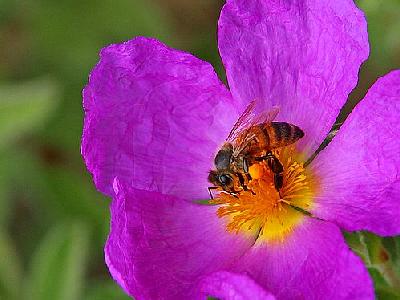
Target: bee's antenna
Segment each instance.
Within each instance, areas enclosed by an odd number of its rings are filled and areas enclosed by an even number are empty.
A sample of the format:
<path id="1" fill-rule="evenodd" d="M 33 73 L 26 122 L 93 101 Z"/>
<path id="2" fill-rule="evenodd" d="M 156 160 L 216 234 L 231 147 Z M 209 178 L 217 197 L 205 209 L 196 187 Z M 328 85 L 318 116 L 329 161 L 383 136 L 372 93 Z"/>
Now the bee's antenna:
<path id="1" fill-rule="evenodd" d="M 209 195 L 210 195 L 210 199 L 213 200 L 214 199 L 211 191 L 212 190 L 218 189 L 218 187 L 212 186 L 210 187 L 208 187 Z"/>
<path id="2" fill-rule="evenodd" d="M 211 192 L 211 188 L 209 187 L 208 186 L 209 196 L 210 194 L 210 199 L 213 200 L 213 197 Z"/>

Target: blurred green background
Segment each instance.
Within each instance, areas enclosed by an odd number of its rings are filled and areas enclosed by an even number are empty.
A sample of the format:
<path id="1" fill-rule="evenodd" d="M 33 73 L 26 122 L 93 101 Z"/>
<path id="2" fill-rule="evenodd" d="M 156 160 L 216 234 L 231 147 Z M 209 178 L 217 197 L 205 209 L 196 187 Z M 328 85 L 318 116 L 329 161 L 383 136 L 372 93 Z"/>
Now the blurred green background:
<path id="1" fill-rule="evenodd" d="M 30 299 L 34 300 L 65 299 L 128 299 L 110 277 L 103 261 L 103 247 L 109 227 L 108 199 L 96 191 L 80 157 L 80 143 L 83 115 L 81 103 L 81 92 L 90 71 L 97 61 L 99 50 L 108 44 L 120 42 L 138 35 L 153 36 L 173 47 L 185 50 L 213 64 L 223 80 L 224 74 L 218 54 L 215 35 L 218 16 L 224 1 L 212 0 L 89 0 L 85 1 L 71 0 L 0 0 L 0 299 Z M 352 94 L 339 122 L 363 95 L 376 78 L 395 68 L 400 68 L 400 0 L 361 0 L 357 3 L 366 13 L 368 19 L 371 47 L 370 59 L 362 68 L 359 86 Z M 378 294 L 381 299 L 396 299 L 400 293 L 400 285 L 397 273 L 400 269 L 400 241 L 395 238 L 382 239 L 366 233 L 347 234 L 348 242 L 366 261 L 374 278 Z"/>

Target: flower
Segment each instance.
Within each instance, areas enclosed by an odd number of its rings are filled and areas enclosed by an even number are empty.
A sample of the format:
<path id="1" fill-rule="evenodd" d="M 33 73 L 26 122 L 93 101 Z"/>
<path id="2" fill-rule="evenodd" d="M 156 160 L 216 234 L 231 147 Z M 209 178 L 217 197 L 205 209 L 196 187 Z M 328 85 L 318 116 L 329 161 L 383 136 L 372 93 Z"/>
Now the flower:
<path id="1" fill-rule="evenodd" d="M 108 46 L 102 50 L 100 61 L 91 73 L 88 84 L 83 91 L 85 116 L 82 144 L 82 154 L 99 190 L 113 198 L 111 206 L 111 231 L 105 247 L 105 259 L 112 276 L 128 294 L 138 299 L 202 299 L 206 293 L 220 293 L 220 297 L 234 298 L 234 288 L 243 284 L 243 291 L 249 288 L 261 298 L 267 298 L 270 292 L 278 299 L 370 299 L 374 298 L 372 282 L 360 258 L 351 252 L 345 243 L 340 230 L 368 230 L 384 236 L 400 234 L 400 157 L 398 116 L 400 111 L 400 71 L 394 71 L 377 80 L 346 120 L 334 139 L 309 165 L 303 164 L 316 150 L 328 133 L 347 97 L 356 84 L 359 67 L 368 56 L 369 50 L 365 17 L 350 0 L 326 1 L 317 0 L 297 1 L 228 0 L 222 10 L 218 25 L 219 50 L 226 70 L 229 90 L 220 81 L 210 65 L 186 53 L 172 49 L 153 39 L 140 37 L 122 44 Z M 284 165 L 283 200 L 273 189 L 271 172 L 261 164 L 252 173 L 260 175 L 251 182 L 258 191 L 255 196 L 243 191 L 238 198 L 223 195 L 215 200 L 218 205 L 201 205 L 193 200 L 208 199 L 207 176 L 216 153 L 239 116 L 253 99 L 260 99 L 262 108 L 281 107 L 277 119 L 299 126 L 306 134 L 300 141 L 276 154 Z M 293 210 L 292 203 L 307 210 L 310 216 Z M 226 293 L 216 287 L 217 282 L 224 283 Z M 276 225 L 268 225 L 271 215 Z"/>
<path id="2" fill-rule="evenodd" d="M 246 275 L 233 273 L 224 271 L 220 271 L 211 274 L 203 278 L 199 284 L 200 298 L 206 299 L 209 294 L 220 299 L 228 299 L 245 300 L 249 299 L 256 300 L 275 300 L 276 298 L 268 292 L 266 291 Z"/>

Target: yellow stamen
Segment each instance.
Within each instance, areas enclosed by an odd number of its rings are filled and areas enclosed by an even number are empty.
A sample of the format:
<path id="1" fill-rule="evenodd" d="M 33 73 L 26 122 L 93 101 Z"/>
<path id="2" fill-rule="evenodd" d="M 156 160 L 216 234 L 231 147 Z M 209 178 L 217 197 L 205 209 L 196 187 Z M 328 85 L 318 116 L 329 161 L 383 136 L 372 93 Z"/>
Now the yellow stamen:
<path id="1" fill-rule="evenodd" d="M 217 211 L 218 217 L 224 217 L 228 218 L 227 227 L 227 231 L 239 233 L 240 232 L 252 234 L 258 234 L 259 240 L 280 241 L 284 239 L 301 222 L 305 214 L 294 207 L 300 208 L 305 211 L 311 210 L 313 196 L 316 185 L 312 175 L 307 173 L 302 164 L 295 160 L 296 153 L 293 145 L 272 153 L 281 161 L 284 168 L 283 177 L 283 185 L 279 192 L 277 190 L 274 185 L 274 175 L 265 162 L 256 163 L 250 167 L 249 172 L 252 178 L 248 185 L 249 191 L 242 191 L 236 195 L 231 195 L 227 193 L 220 193 L 209 203 L 221 205 Z"/>

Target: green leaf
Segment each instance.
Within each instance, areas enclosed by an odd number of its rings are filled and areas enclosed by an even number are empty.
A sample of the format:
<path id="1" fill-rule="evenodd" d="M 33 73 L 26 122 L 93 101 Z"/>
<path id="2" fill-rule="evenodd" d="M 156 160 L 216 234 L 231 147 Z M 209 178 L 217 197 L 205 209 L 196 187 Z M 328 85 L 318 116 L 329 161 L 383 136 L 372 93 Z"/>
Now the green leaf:
<path id="1" fill-rule="evenodd" d="M 361 257 L 368 268 L 370 274 L 373 279 L 376 290 L 379 290 L 387 296 L 387 294 L 393 294 L 393 291 L 400 291 L 400 279 L 396 262 L 394 259 L 398 254 L 393 255 L 392 253 L 397 249 L 396 244 L 396 240 L 385 240 L 385 239 L 368 232 L 356 232 L 350 233 L 344 232 L 346 240 L 350 247 Z"/>
<path id="2" fill-rule="evenodd" d="M 31 179 L 40 180 L 43 178 L 36 172 L 38 163 L 37 159 L 32 155 L 31 151 L 21 151 L 16 147 L 7 147 L 0 150 L 0 228 L 6 228 L 9 224 L 10 220 L 13 216 L 13 213 L 20 199 L 27 195 L 30 199 L 34 198 L 33 194 L 35 193 L 32 189 Z M 34 200 L 35 207 L 37 207 L 37 201 Z M 24 251 L 20 250 L 20 254 Z M 22 237 L 18 236 L 17 239 Z"/>
<path id="3" fill-rule="evenodd" d="M 390 256 L 388 252 L 383 245 L 382 238 L 371 233 L 363 231 L 364 232 L 354 232 L 350 233 L 348 232 L 344 232 L 345 238 L 349 246 L 361 257 L 368 267 L 388 262 L 390 260 Z"/>
<path id="4" fill-rule="evenodd" d="M 0 85 L 0 148 L 3 147 L 20 136 L 39 127 L 53 110 L 58 99 L 58 85 L 53 81 L 46 78 L 42 78 L 27 82 L 9 85 Z"/>
<path id="5" fill-rule="evenodd" d="M 392 63 L 398 61 L 398 53 L 400 49 L 400 42 L 398 38 L 398 34 L 400 27 L 400 19 L 399 0 L 358 0 L 358 6 L 365 12 L 368 22 L 368 29 L 370 40 L 371 54 L 367 63 L 369 65 L 370 65 L 381 74 L 385 73 L 394 67 Z"/>
<path id="6" fill-rule="evenodd" d="M 375 291 L 377 299 L 380 300 L 396 300 L 400 299 L 400 291 L 392 288 L 377 288 Z"/>
<path id="7" fill-rule="evenodd" d="M 373 265 L 387 263 L 390 259 L 389 254 L 383 246 L 382 242 L 382 238 L 371 233 L 367 232 L 363 232 L 362 234 L 363 240 L 366 246 L 367 246 L 370 263 Z"/>
<path id="8" fill-rule="evenodd" d="M 83 299 L 88 300 L 102 300 L 106 299 L 115 300 L 131 300 L 132 298 L 125 294 L 121 287 L 117 285 L 117 283 L 110 280 L 108 281 L 101 281 L 93 283 L 91 287 L 90 287 L 86 297 Z"/>
<path id="9" fill-rule="evenodd" d="M 8 236 L 4 233 L 0 231 L 0 299 L 20 299 L 19 295 L 20 291 L 21 281 L 21 268 L 18 256 L 15 248 L 13 243 Z"/>
<path id="10" fill-rule="evenodd" d="M 50 229 L 43 241 L 41 242 L 33 256 L 30 276 L 29 276 L 25 299 L 38 300 L 76 300 L 81 298 L 82 288 L 84 285 L 85 262 L 88 256 L 89 238 L 89 232 L 87 226 L 81 222 L 73 222 L 65 224 L 60 224 Z"/>
<path id="11" fill-rule="evenodd" d="M 395 236 L 397 237 L 390 237 L 384 238 L 383 243 L 385 247 L 389 253 L 392 261 L 393 261 L 395 269 L 399 275 L 400 273 L 400 236 Z"/>
<path id="12" fill-rule="evenodd" d="M 31 24 L 30 31 L 35 38 L 32 46 L 33 66 L 43 72 L 54 71 L 73 80 L 79 79 L 79 81 L 86 80 L 88 73 L 98 59 L 98 53 L 100 49 L 108 44 L 125 41 L 139 35 L 153 36 L 162 40 L 169 35 L 168 24 L 160 8 L 151 1 L 133 0 L 121 0 L 117 1 L 109 0 L 98 1 L 92 0 L 83 1 L 75 0 L 63 1 L 41 0 L 29 0 L 32 7 Z"/>
<path id="13" fill-rule="evenodd" d="M 108 217 L 108 202 L 104 196 L 99 192 L 97 192 L 89 176 L 84 176 L 85 172 L 82 165 L 82 173 L 80 174 L 64 168 L 56 167 L 49 167 L 43 170 L 43 176 L 48 187 L 48 193 L 43 201 L 49 207 L 53 207 L 61 217 L 77 217 L 85 219 L 93 224 L 100 225 L 104 223 L 108 226 L 109 222 Z"/>
<path id="14" fill-rule="evenodd" d="M 0 228 L 4 228 L 4 227 L 7 223 L 11 214 L 11 202 L 8 193 L 9 188 L 8 185 L 8 179 L 5 175 L 6 171 L 3 167 L 2 162 L 3 160 L 1 156 L 1 151 L 0 153 Z"/>
<path id="15" fill-rule="evenodd" d="M 345 238 L 347 243 L 354 252 L 361 257 L 364 262 L 368 265 L 369 265 L 369 260 L 367 247 L 366 246 L 362 240 L 362 233 L 358 232 L 343 232 Z"/>
<path id="16" fill-rule="evenodd" d="M 374 267 L 370 267 L 369 269 L 368 267 L 368 271 L 373 280 L 374 285 L 375 289 L 381 288 L 381 289 L 385 288 L 389 288 L 389 286 L 385 279 L 382 275 L 380 271 Z"/>

